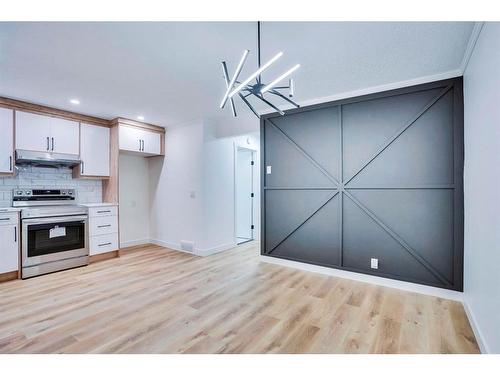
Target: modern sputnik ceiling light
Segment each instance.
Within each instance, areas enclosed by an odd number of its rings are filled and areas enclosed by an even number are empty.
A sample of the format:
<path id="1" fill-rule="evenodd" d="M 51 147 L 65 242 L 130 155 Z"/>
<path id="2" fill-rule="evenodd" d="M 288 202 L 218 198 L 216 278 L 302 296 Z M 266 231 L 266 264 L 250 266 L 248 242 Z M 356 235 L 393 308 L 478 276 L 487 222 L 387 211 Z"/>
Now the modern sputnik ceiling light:
<path id="1" fill-rule="evenodd" d="M 242 100 L 259 119 L 260 116 L 253 106 L 248 102 L 247 97 L 252 96 L 256 97 L 284 116 L 284 112 L 264 97 L 265 92 L 283 99 L 299 109 L 299 105 L 289 98 L 294 97 L 294 81 L 290 77 L 288 86 L 278 86 L 276 85 L 289 76 L 301 66 L 297 64 L 282 74 L 270 83 L 266 84 L 262 83 L 261 73 L 269 67 L 283 55 L 283 51 L 278 53 L 263 65 L 261 67 L 261 54 L 260 21 L 257 25 L 258 53 L 258 69 L 246 79 L 240 82 L 238 79 L 249 54 L 250 50 L 245 50 L 231 79 L 229 77 L 226 61 L 222 61 L 222 65 L 224 77 L 226 84 L 226 90 L 220 105 L 222 110 L 229 100 L 232 109 L 233 117 L 237 116 L 233 97 L 238 95 Z M 281 92 L 281 90 L 288 90 L 288 97 Z M 251 82 L 255 79 L 255 83 Z"/>

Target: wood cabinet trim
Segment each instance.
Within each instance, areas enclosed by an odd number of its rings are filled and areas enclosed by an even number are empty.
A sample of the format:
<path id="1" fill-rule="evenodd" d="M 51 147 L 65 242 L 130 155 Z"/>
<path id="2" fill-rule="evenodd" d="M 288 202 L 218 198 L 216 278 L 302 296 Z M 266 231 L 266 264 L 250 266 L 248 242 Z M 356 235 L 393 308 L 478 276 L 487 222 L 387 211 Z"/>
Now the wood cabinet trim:
<path id="1" fill-rule="evenodd" d="M 79 122 L 83 122 L 99 126 L 110 127 L 110 121 L 106 119 L 96 117 L 82 114 L 65 110 L 58 109 L 51 107 L 4 97 L 0 97 L 0 107 L 11 109 L 15 111 L 20 111 L 64 119 Z"/>
<path id="2" fill-rule="evenodd" d="M 143 130 L 148 130 L 154 132 L 163 133 L 163 134 L 167 131 L 163 127 L 156 125 L 140 122 L 124 118 L 118 118 L 111 120 L 111 123 L 114 125 L 126 126 L 130 127 L 139 128 Z"/>

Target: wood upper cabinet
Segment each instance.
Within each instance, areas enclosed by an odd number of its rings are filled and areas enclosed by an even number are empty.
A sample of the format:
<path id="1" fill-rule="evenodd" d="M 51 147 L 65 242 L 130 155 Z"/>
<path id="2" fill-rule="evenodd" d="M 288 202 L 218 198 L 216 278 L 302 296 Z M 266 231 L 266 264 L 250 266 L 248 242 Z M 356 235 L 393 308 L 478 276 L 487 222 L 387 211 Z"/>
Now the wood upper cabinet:
<path id="1" fill-rule="evenodd" d="M 13 111 L 9 109 L 1 108 L 0 109 L 0 173 L 13 173 L 13 167 L 14 159 L 13 150 L 14 146 L 13 141 L 14 137 L 13 116 Z"/>
<path id="2" fill-rule="evenodd" d="M 110 129 L 105 127 L 86 124 L 82 123 L 80 130 L 80 154 L 82 162 L 80 168 L 80 176 L 91 176 L 110 177 Z"/>
<path id="3" fill-rule="evenodd" d="M 79 123 L 74 121 L 40 115 L 26 112 L 16 111 L 16 149 L 33 151 L 50 152 L 79 155 Z"/>
<path id="4" fill-rule="evenodd" d="M 125 151 L 143 154 L 146 156 L 161 155 L 161 134 L 154 131 L 145 130 L 129 126 L 121 125 L 119 127 L 119 149 Z"/>

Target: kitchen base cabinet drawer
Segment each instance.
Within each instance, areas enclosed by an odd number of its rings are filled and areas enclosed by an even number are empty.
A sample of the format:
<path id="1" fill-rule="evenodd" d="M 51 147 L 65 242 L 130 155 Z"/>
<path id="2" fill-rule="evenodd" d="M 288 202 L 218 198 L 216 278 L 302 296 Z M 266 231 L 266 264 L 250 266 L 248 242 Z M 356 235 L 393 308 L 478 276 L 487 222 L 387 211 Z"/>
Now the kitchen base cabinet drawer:
<path id="1" fill-rule="evenodd" d="M 104 206 L 102 207 L 93 207 L 89 208 L 89 217 L 91 218 L 95 217 L 110 216 L 117 216 L 118 214 L 118 210 L 117 206 Z"/>
<path id="2" fill-rule="evenodd" d="M 89 231 L 91 237 L 100 235 L 116 233 L 118 232 L 118 216 L 103 216 L 101 217 L 90 217 L 90 227 Z"/>
<path id="3" fill-rule="evenodd" d="M 109 234 L 91 237 L 90 238 L 90 255 L 94 255 L 108 252 L 118 250 L 119 246 L 118 245 L 118 233 L 112 233 L 114 234 Z"/>
<path id="4" fill-rule="evenodd" d="M 5 225 L 17 225 L 18 223 L 18 214 L 14 212 L 12 213 L 0 213 L 0 226 Z"/>

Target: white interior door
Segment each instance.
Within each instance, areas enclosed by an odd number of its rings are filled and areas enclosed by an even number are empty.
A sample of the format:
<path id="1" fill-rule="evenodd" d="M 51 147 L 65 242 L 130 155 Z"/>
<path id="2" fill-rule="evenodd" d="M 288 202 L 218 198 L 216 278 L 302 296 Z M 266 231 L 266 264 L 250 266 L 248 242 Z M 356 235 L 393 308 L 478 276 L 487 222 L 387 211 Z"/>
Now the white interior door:
<path id="1" fill-rule="evenodd" d="M 253 157 L 254 151 L 246 149 L 237 149 L 236 172 L 236 231 L 237 243 L 248 241 L 253 239 L 253 168 Z"/>

